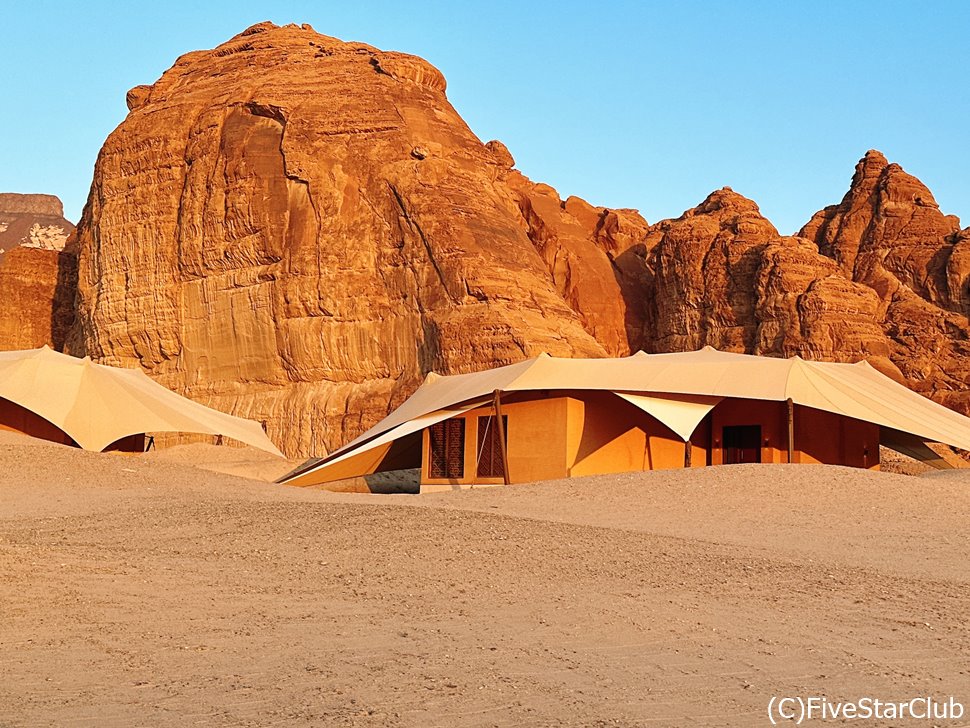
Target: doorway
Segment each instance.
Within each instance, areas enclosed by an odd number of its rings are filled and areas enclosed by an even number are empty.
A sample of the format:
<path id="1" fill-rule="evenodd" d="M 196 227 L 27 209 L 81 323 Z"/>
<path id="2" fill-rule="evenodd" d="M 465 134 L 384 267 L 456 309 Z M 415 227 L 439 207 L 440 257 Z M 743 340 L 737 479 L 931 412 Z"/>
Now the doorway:
<path id="1" fill-rule="evenodd" d="M 739 425 L 737 426 L 724 426 L 723 431 L 723 464 L 761 463 L 761 425 Z"/>

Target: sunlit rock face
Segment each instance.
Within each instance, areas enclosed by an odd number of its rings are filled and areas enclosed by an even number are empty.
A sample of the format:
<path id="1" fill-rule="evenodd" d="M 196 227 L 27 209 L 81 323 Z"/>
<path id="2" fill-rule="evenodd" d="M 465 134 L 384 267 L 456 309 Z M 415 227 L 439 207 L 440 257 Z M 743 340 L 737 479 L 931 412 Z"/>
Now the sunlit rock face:
<path id="1" fill-rule="evenodd" d="M 925 187 L 874 152 L 865 157 L 843 202 L 818 213 L 796 237 L 782 237 L 751 201 L 725 187 L 682 216 L 650 225 L 635 211 L 600 208 L 523 177 L 504 143 L 479 141 L 448 102 L 444 75 L 422 59 L 320 35 L 307 26 L 278 27 L 264 22 L 214 49 L 185 54 L 156 82 L 128 92 L 129 117 L 109 136 L 98 159 L 88 204 L 77 231 L 77 287 L 69 350 L 109 363 L 140 367 L 169 387 L 216 408 L 264 422 L 271 437 L 290 455 L 323 454 L 370 426 L 403 400 L 429 372 L 458 373 L 505 364 L 544 352 L 562 356 L 614 356 L 636 351 L 680 351 L 711 345 L 732 351 L 846 361 L 863 359 L 930 396 L 965 411 L 966 383 L 968 232 L 939 211 Z"/>
<path id="2" fill-rule="evenodd" d="M 109 363 L 141 366 L 163 383 L 204 403 L 266 423 L 270 435 L 291 455 L 325 451 L 370 425 L 411 392 L 429 370 L 450 374 L 510 362 L 545 351 L 555 355 L 594 356 L 628 352 L 626 308 L 596 221 L 609 213 L 590 207 L 590 230 L 511 168 L 511 156 L 501 143 L 482 144 L 446 100 L 444 75 L 422 59 L 323 36 L 307 27 L 260 24 L 212 50 L 183 55 L 155 84 L 128 93 L 129 115 L 100 150 L 89 200 L 79 228 L 78 325 L 70 348 Z"/>
<path id="3" fill-rule="evenodd" d="M 931 192 L 917 179 L 876 151 L 869 151 L 858 164 L 849 189 L 841 203 L 817 212 L 799 234 L 814 241 L 823 253 L 833 258 L 846 276 L 872 289 L 879 298 L 877 319 L 890 340 L 890 357 L 910 387 L 965 413 L 970 413 L 970 347 L 967 315 L 970 310 L 970 228 L 961 230 L 958 217 L 942 214 Z"/>
<path id="4" fill-rule="evenodd" d="M 74 253 L 64 250 L 75 226 L 64 218 L 62 202 L 54 195 L 0 193 L 0 350 L 36 348 L 45 345 L 61 347 L 73 320 L 73 311 L 76 270 Z"/>

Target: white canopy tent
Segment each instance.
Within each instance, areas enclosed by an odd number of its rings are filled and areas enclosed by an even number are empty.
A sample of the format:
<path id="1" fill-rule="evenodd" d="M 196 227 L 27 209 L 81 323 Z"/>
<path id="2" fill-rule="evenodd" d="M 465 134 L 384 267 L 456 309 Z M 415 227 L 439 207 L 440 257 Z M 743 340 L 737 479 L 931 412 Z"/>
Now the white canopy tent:
<path id="1" fill-rule="evenodd" d="M 25 408 L 59 428 L 85 450 L 99 451 L 126 436 L 151 432 L 179 432 L 222 435 L 276 455 L 283 456 L 257 422 L 225 414 L 178 395 L 152 380 L 141 371 L 95 364 L 87 357 L 81 359 L 56 352 L 46 347 L 33 350 L 0 352 L 0 397 Z"/>
<path id="2" fill-rule="evenodd" d="M 686 442 L 699 422 L 723 397 L 787 402 L 881 425 L 894 448 L 930 461 L 934 455 L 924 444 L 935 441 L 970 451 L 970 419 L 912 391 L 875 370 L 866 362 L 851 364 L 806 361 L 798 357 L 783 359 L 722 352 L 709 347 L 694 352 L 649 355 L 641 352 L 625 358 L 583 359 L 557 358 L 545 354 L 518 363 L 480 372 L 449 376 L 430 374 L 410 398 L 375 426 L 325 458 L 313 459 L 280 480 L 284 483 L 303 484 L 325 482 L 332 477 L 328 466 L 351 453 L 360 453 L 388 442 L 386 436 L 407 423 L 417 424 L 420 418 L 443 415 L 459 406 L 488 397 L 495 391 L 507 393 L 535 390 L 587 390 L 610 391 L 658 419 Z M 350 477 L 372 471 L 342 473 L 337 477 Z"/>

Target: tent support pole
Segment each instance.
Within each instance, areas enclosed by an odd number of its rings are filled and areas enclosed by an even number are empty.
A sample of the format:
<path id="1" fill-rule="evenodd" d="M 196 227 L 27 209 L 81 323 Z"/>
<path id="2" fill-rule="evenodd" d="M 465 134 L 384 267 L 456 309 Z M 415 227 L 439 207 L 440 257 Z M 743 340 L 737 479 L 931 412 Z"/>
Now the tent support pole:
<path id="1" fill-rule="evenodd" d="M 509 472 L 509 466 L 505 428 L 501 410 L 501 390 L 495 389 L 493 395 L 493 404 L 496 421 L 503 466 L 503 478 L 505 486 L 511 484 Z"/>
<path id="2" fill-rule="evenodd" d="M 690 468 L 692 463 L 692 444 L 689 439 L 685 441 L 684 464 L 684 468 Z"/>
<path id="3" fill-rule="evenodd" d="M 792 398 L 788 398 L 786 402 L 787 406 L 787 459 L 788 463 L 793 463 L 794 445 L 794 432 L 793 415 L 794 407 Z"/>

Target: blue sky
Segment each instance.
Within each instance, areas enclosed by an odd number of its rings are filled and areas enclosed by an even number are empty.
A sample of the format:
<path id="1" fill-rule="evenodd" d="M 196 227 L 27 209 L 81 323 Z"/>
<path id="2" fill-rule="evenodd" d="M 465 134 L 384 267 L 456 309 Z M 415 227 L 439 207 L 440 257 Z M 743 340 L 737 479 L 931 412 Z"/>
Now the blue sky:
<path id="1" fill-rule="evenodd" d="M 879 149 L 930 186 L 942 208 L 970 225 L 970 92 L 966 44 L 970 2 L 782 2 L 485 2 L 218 2 L 159 2 L 144 10 L 141 3 L 39 2 L 4 4 L 4 40 L 0 47 L 0 191 L 55 193 L 63 199 L 68 217 L 76 221 L 86 198 L 97 153 L 107 134 L 125 118 L 125 92 L 136 84 L 153 82 L 184 51 L 213 47 L 257 21 L 308 22 L 321 33 L 424 56 L 446 74 L 449 99 L 483 141 L 496 138 L 506 143 L 524 174 L 602 206 L 638 208 L 650 222 L 677 215 L 725 184 L 754 200 L 783 233 L 793 233 L 817 209 L 842 199 L 856 161 L 870 148 Z"/>

